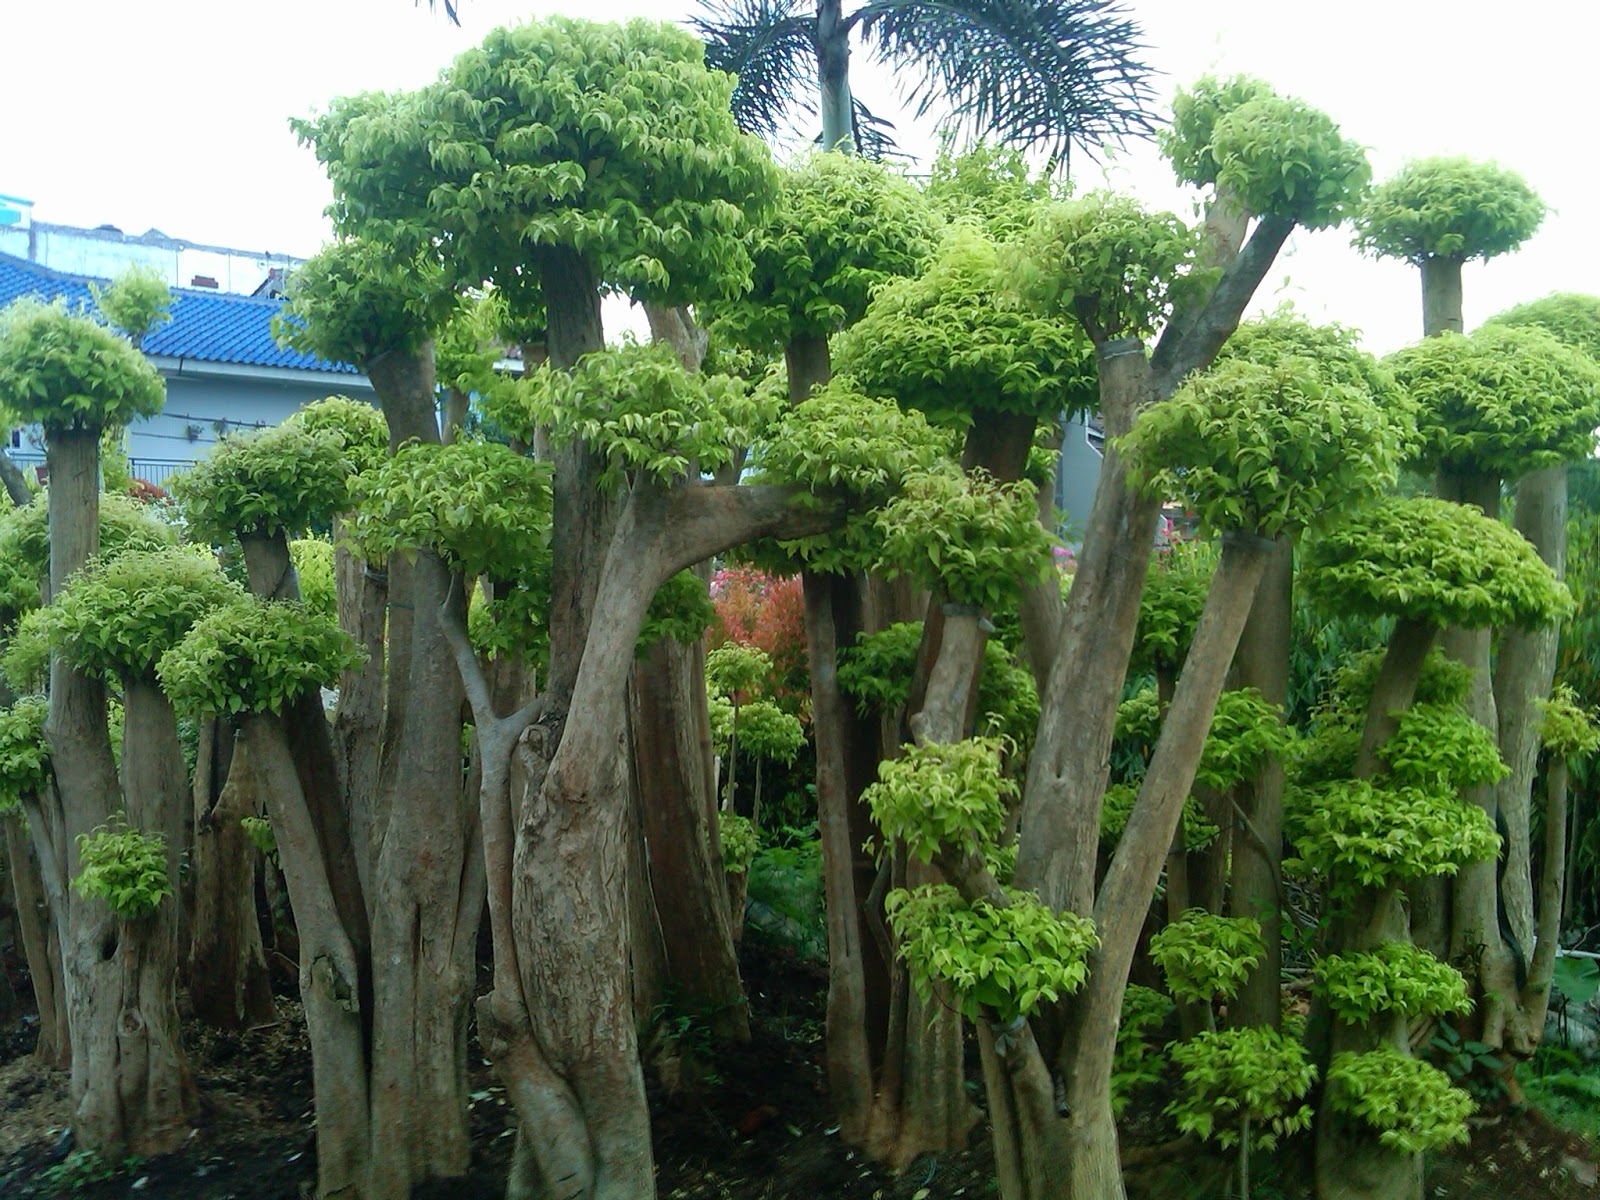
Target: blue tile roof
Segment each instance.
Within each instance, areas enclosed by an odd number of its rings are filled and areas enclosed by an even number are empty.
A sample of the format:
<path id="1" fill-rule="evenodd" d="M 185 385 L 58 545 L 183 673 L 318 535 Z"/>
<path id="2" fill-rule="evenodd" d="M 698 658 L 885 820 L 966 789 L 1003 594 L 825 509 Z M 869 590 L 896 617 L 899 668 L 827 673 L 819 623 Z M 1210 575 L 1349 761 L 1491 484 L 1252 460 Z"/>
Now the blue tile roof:
<path id="1" fill-rule="evenodd" d="M 147 355 L 226 364 L 356 375 L 356 368 L 278 346 L 271 333 L 271 319 L 284 308 L 281 300 L 202 290 L 174 288 L 171 318 L 144 339 L 143 350 Z M 50 301 L 61 298 L 72 308 L 93 305 L 89 282 L 106 282 L 62 273 L 13 256 L 0 254 L 0 308 L 20 297 L 31 296 Z"/>

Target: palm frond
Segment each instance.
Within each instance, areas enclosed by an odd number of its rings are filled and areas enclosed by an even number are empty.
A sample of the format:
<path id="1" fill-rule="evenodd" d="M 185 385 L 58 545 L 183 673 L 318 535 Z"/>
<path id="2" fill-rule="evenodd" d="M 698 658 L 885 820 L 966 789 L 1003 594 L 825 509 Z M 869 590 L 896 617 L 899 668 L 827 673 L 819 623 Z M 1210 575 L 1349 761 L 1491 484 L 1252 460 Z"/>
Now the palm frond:
<path id="1" fill-rule="evenodd" d="M 442 6 L 448 20 L 459 28 L 460 24 L 458 7 L 460 0 L 442 0 Z M 430 11 L 436 7 L 436 0 L 427 0 Z"/>
<path id="2" fill-rule="evenodd" d="M 815 116 L 816 73 L 815 15 L 807 16 L 805 0 L 702 0 L 700 15 L 690 18 L 689 25 L 705 43 L 707 65 L 738 76 L 731 107 L 742 130 L 771 139 L 787 128 L 796 115 Z"/>
<path id="3" fill-rule="evenodd" d="M 1083 146 L 1149 135 L 1153 131 L 1151 69 L 1140 60 L 1142 29 L 1118 0 L 871 0 L 852 15 L 877 58 L 894 67 L 919 69 L 921 78 L 906 90 L 919 115 L 948 104 L 954 126 L 1017 146 L 1042 148 L 1059 158 L 1068 155 L 1073 142 Z"/>

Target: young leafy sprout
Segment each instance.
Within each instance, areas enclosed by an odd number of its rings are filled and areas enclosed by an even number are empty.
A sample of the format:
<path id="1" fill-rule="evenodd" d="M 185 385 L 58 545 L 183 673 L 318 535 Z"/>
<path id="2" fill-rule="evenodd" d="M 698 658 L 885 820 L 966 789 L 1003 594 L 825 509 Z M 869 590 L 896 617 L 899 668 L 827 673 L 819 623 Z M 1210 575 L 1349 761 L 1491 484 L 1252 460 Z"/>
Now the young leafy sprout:
<path id="1" fill-rule="evenodd" d="M 43 696 L 24 696 L 0 711 L 0 817 L 16 812 L 23 803 L 38 796 L 48 781 L 50 756 L 43 729 L 48 712 L 48 702 Z"/>
<path id="2" fill-rule="evenodd" d="M 970 905 L 950 886 L 941 884 L 894 890 L 886 900 L 886 910 L 917 988 L 928 996 L 937 983 L 948 987 L 965 1015 L 1003 1025 L 1077 989 L 1087 976 L 1087 955 L 1096 942 L 1092 921 L 1075 914 L 1053 914 L 1030 893 L 1007 890 L 1004 905 L 983 900 Z M 995 845 L 1004 825 L 1007 801 L 1016 794 L 1016 784 L 1000 772 L 1000 747 L 994 740 L 974 739 L 962 742 L 909 747 L 903 757 L 879 764 L 879 779 L 862 796 L 887 838 L 903 840 L 908 854 L 926 863 L 946 853 L 982 853 Z"/>
<path id="3" fill-rule="evenodd" d="M 1341 1021 L 1363 1025 L 1382 1014 L 1398 1014 L 1404 1018 L 1434 1017 L 1467 1011 L 1472 1007 L 1465 978 L 1456 969 L 1425 950 L 1404 942 L 1387 942 L 1370 952 L 1355 952 L 1325 956 L 1313 968 L 1318 990 Z"/>
<path id="4" fill-rule="evenodd" d="M 119 819 L 114 819 L 77 839 L 80 871 L 73 881 L 73 887 L 81 896 L 101 899 L 122 920 L 135 921 L 151 915 L 165 898 L 173 894 L 172 882 L 168 874 L 164 839 L 159 834 L 148 834 L 128 827 Z"/>
<path id="5" fill-rule="evenodd" d="M 623 488 L 630 473 L 637 472 L 666 487 L 684 478 L 693 463 L 701 472 L 712 472 L 733 462 L 735 454 L 750 443 L 775 414 L 778 398 L 772 393 L 729 376 L 709 376 L 688 372 L 668 346 L 628 345 L 583 356 L 573 371 L 535 371 L 516 388 L 497 393 L 488 407 L 489 418 L 515 436 L 531 441 L 536 429 L 546 429 L 554 448 L 580 443 L 605 456 L 607 465 L 601 486 L 614 490 Z"/>
<path id="6" fill-rule="evenodd" d="M 1334 1110 L 1360 1119 L 1375 1130 L 1382 1145 L 1403 1153 L 1418 1153 L 1468 1141 L 1469 1133 L 1466 1121 L 1476 1106 L 1468 1092 L 1454 1086 L 1442 1070 L 1388 1046 L 1360 1054 L 1348 1052 L 1335 1055 L 1327 1071 L 1324 1103 Z"/>
<path id="7" fill-rule="evenodd" d="M 1260 924 L 1252 918 L 1231 918 L 1214 915 L 1202 909 L 1189 909 L 1150 939 L 1150 954 L 1166 975 L 1169 991 L 1176 999 L 1210 1006 L 1216 999 L 1232 1000 L 1265 953 Z"/>

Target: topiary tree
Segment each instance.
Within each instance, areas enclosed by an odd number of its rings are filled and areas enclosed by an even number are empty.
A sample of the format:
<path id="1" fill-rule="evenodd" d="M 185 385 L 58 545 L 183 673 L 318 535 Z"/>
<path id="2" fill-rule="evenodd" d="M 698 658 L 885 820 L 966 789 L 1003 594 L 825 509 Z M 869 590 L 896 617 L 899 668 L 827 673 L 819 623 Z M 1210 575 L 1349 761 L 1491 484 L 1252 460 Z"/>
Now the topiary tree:
<path id="1" fill-rule="evenodd" d="M 120 935 L 115 915 L 105 906 L 68 892 L 68 881 L 79 872 L 79 838 L 104 824 L 122 801 L 110 743 L 103 682 L 56 653 L 52 657 L 49 716 L 44 727 L 54 763 L 55 790 L 29 813 L 29 826 L 56 910 L 56 930 L 67 972 L 84 983 L 68 990 L 68 1019 L 73 1050 L 72 1090 L 74 1126 L 82 1146 L 108 1157 L 172 1150 L 186 1133 L 189 1094 L 174 1084 L 174 1058 L 158 1052 L 145 1059 L 119 1057 L 115 1051 L 124 1003 L 121 977 L 97 971 L 103 945 L 117 945 Z M 98 552 L 100 439 L 104 430 L 159 411 L 165 397 L 161 380 L 136 349 L 89 318 L 68 313 L 64 307 L 19 300 L 0 313 L 0 392 L 16 420 L 43 426 L 52 487 L 48 499 L 49 595 L 59 595 L 70 576 Z M 153 1023 L 175 1030 L 176 1014 L 159 1012 L 171 982 L 158 982 L 161 965 L 133 952 L 128 959 L 134 979 L 150 978 Z"/>
<path id="2" fill-rule="evenodd" d="M 1516 249 L 1538 230 L 1547 208 L 1521 177 L 1496 165 L 1458 157 L 1417 160 L 1370 192 L 1356 222 L 1356 246 L 1377 257 L 1397 258 L 1419 267 L 1422 273 L 1424 337 L 1446 332 L 1463 333 L 1461 271 L 1465 262 L 1491 259 Z"/>

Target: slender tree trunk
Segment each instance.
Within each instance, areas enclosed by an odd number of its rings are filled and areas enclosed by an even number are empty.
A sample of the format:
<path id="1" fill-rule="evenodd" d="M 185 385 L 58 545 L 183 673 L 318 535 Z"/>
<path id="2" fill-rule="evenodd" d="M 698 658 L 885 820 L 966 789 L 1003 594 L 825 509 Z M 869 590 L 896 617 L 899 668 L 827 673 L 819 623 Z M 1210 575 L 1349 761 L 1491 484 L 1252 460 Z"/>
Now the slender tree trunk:
<path id="1" fill-rule="evenodd" d="M 1531 797 L 1539 748 L 1540 715 L 1537 704 L 1549 696 L 1559 651 L 1560 624 L 1555 623 L 1533 632 L 1510 628 L 1503 633 L 1494 669 L 1493 682 L 1500 751 L 1511 772 L 1498 786 L 1497 806 L 1509 844 L 1504 849 L 1505 870 L 1499 884 L 1508 926 L 1523 956 L 1534 954 L 1535 917 L 1531 849 Z M 1558 578 L 1564 578 L 1567 511 L 1567 478 L 1565 465 L 1526 474 L 1518 485 L 1514 525 L 1534 546 Z M 1531 972 L 1525 969 L 1508 1001 L 1504 1046 L 1519 1055 L 1529 1055 L 1543 1037 L 1545 1002 Z M 1547 865 L 1545 874 L 1559 876 L 1559 870 Z"/>
<path id="2" fill-rule="evenodd" d="M 1230 914 L 1259 920 L 1266 950 L 1262 960 L 1247 978 L 1228 1013 L 1231 1026 L 1281 1027 L 1282 892 L 1281 883 L 1283 763 L 1273 756 L 1238 790 L 1239 814 L 1234 838 Z M 1268 563 L 1234 660 L 1238 685 L 1258 689 L 1267 701 L 1284 709 L 1288 699 L 1288 668 L 1292 637 L 1294 547 L 1291 538 L 1280 538 Z"/>
<path id="3" fill-rule="evenodd" d="M 353 944 L 327 869 L 327 853 L 311 802 L 304 791 L 285 723 L 275 714 L 251 714 L 241 720 L 230 776 L 255 772 L 259 793 L 265 797 L 295 916 L 300 948 L 300 988 L 312 1052 L 319 1196 L 326 1200 L 356 1200 L 367 1195 L 370 1116 L 366 1020 L 361 1001 L 365 986 L 364 948 Z"/>
<path id="4" fill-rule="evenodd" d="M 0 483 L 13 504 L 20 507 L 30 503 L 33 495 L 27 486 L 23 473 L 7 453 L 0 451 Z"/>
<path id="5" fill-rule="evenodd" d="M 1528 973 L 1528 985 L 1521 998 L 1530 1028 L 1536 1013 L 1539 1029 L 1543 1028 L 1561 927 L 1563 895 L 1566 883 L 1566 832 L 1568 800 L 1569 768 L 1567 760 L 1553 757 L 1547 765 L 1544 820 L 1543 865 L 1540 881 L 1537 938 Z"/>
<path id="6" fill-rule="evenodd" d="M 250 772 L 241 772 L 236 780 L 229 770 L 233 738 L 229 726 L 214 718 L 201 726 L 193 790 L 195 839 L 192 863 L 195 903 L 187 967 L 188 989 L 196 1017 L 216 1029 L 237 1031 L 273 1021 L 275 1011 L 255 907 L 255 883 L 259 853 L 240 822 L 256 816 L 264 807 Z"/>
<path id="7" fill-rule="evenodd" d="M 823 149 L 854 153 L 856 148 L 853 103 L 848 74 L 849 57 L 849 28 L 843 15 L 841 0 L 819 0 L 817 7 L 816 44 L 818 63 Z"/>
<path id="8" fill-rule="evenodd" d="M 867 1001 L 861 914 L 864 897 L 858 891 L 854 862 L 856 843 L 852 835 L 844 734 L 849 718 L 836 675 L 837 651 L 831 577 L 806 572 L 802 578 L 817 760 L 816 793 L 823 862 L 828 944 L 829 985 L 825 1022 L 828 1087 L 847 1144 L 862 1145 L 867 1136 L 873 1098 L 872 1060 L 867 1033 Z"/>
<path id="9" fill-rule="evenodd" d="M 65 1070 L 70 1064 L 70 1041 L 67 1018 L 66 997 L 56 919 L 45 885 L 38 854 L 19 815 L 12 813 L 0 819 L 4 831 L 20 938 L 30 976 L 39 1022 L 34 1058 L 41 1065 Z"/>
<path id="10" fill-rule="evenodd" d="M 656 642 L 632 671 L 631 721 L 642 789 L 645 836 L 649 847 L 649 878 L 664 938 L 669 979 L 681 1006 L 706 1018 L 718 1040 L 742 1042 L 749 1038 L 748 1010 L 738 969 L 726 880 L 717 833 L 717 803 L 711 774 L 710 731 L 702 645 L 686 646 L 669 638 Z"/>
<path id="11" fill-rule="evenodd" d="M 1498 916 L 1500 893 L 1495 860 L 1465 863 L 1449 882 L 1448 955 L 1457 962 L 1476 956 L 1476 979 L 1471 980 L 1478 1002 L 1471 1019 L 1478 1026 L 1479 1039 L 1498 1049 L 1502 1044 L 1508 1012 L 1519 990 L 1514 952 L 1503 937 Z M 1469 715 L 1498 741 L 1500 729 L 1492 671 L 1492 629 L 1448 629 L 1440 639 L 1446 654 L 1472 668 L 1473 682 L 1465 704 Z M 1499 517 L 1499 477 L 1441 470 L 1438 490 L 1443 497 L 1478 507 L 1489 518 Z M 1495 784 L 1466 789 L 1463 797 L 1483 810 L 1492 827 L 1497 823 L 1499 795 Z M 1419 889 L 1413 889 L 1413 929 L 1426 930 L 1431 942 L 1437 938 L 1432 922 L 1417 923 Z M 1525 826 L 1521 844 L 1504 847 L 1501 854 L 1528 853 Z"/>
<path id="12" fill-rule="evenodd" d="M 333 720 L 333 743 L 351 828 L 358 877 L 364 896 L 373 896 L 373 860 L 378 844 L 378 801 L 383 747 L 388 576 L 382 565 L 371 564 L 349 549 L 343 516 L 333 520 L 334 562 L 339 624 L 367 654 L 364 663 L 343 673 L 340 679 L 338 703 Z"/>
<path id="13" fill-rule="evenodd" d="M 1317 1200 L 1418 1200 L 1422 1186 L 1421 1155 L 1402 1153 L 1383 1146 L 1374 1127 L 1360 1119 L 1339 1113 L 1324 1103 L 1317 1116 L 1315 1162 Z M 1399 886 L 1393 885 L 1380 890 L 1364 889 L 1334 919 L 1330 942 L 1341 953 L 1373 951 L 1386 942 L 1408 941 L 1407 914 Z M 1351 1024 L 1331 1018 L 1329 1056 L 1348 1051 L 1362 1053 L 1385 1045 L 1409 1055 L 1406 1022 L 1396 1014 L 1379 1013 L 1367 1024 Z"/>

